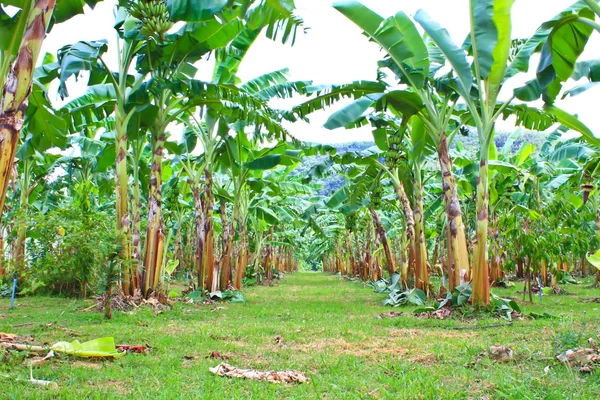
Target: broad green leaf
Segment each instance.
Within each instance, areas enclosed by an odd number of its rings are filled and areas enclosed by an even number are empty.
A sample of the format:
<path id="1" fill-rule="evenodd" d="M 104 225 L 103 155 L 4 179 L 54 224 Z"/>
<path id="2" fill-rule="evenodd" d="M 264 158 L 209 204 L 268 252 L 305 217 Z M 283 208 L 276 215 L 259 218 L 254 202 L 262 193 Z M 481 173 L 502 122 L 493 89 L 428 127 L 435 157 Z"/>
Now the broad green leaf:
<path id="1" fill-rule="evenodd" d="M 375 142 L 377 146 L 380 150 L 384 151 L 388 150 L 388 146 L 387 139 L 388 133 L 387 129 L 383 128 L 373 129 L 372 134 Z"/>
<path id="2" fill-rule="evenodd" d="M 76 340 L 72 342 L 61 341 L 53 345 L 51 349 L 56 352 L 60 352 L 79 357 L 83 357 L 118 358 L 123 356 L 127 353 L 117 351 L 115 345 L 113 336 L 102 338 L 93 340 L 82 343 Z"/>
<path id="3" fill-rule="evenodd" d="M 422 88 L 426 77 L 429 75 L 429 60 L 427 48 L 416 27 L 404 12 L 398 12 L 395 16 L 385 19 L 357 1 L 349 0 L 334 3 L 334 8 L 343 14 L 357 25 L 375 42 L 380 45 L 403 72 L 404 76 L 400 77 L 405 83 L 411 83 L 417 88 Z"/>
<path id="4" fill-rule="evenodd" d="M 589 263 L 593 265 L 596 269 L 600 270 L 600 250 L 598 250 L 595 254 L 591 254 L 586 256 L 587 259 Z"/>
<path id="5" fill-rule="evenodd" d="M 348 199 L 348 190 L 346 186 L 344 186 L 341 188 L 333 194 L 327 202 L 326 205 L 331 208 L 335 208 L 339 206 L 341 204 Z"/>
<path id="6" fill-rule="evenodd" d="M 282 160 L 282 156 L 279 154 L 271 154 L 256 159 L 252 161 L 245 164 L 245 167 L 251 170 L 267 170 L 271 169 L 280 164 Z"/>
<path id="7" fill-rule="evenodd" d="M 542 50 L 542 48 L 557 21 L 564 17 L 564 15 L 580 10 L 582 8 L 587 6 L 584 0 L 578 0 L 569 7 L 536 30 L 535 34 L 530 38 L 519 48 L 516 56 L 511 63 L 504 77 L 507 79 L 515 75 L 519 72 L 527 72 L 529 69 L 530 60 L 533 54 Z"/>
<path id="8" fill-rule="evenodd" d="M 553 103 L 560 91 L 561 83 L 569 79 L 574 71 L 576 62 L 583 51 L 593 31 L 592 27 L 580 20 L 583 19 L 594 19 L 595 15 L 591 10 L 584 8 L 577 13 L 569 14 L 564 17 L 555 23 L 547 41 L 545 42 L 541 52 L 540 62 L 536 73 L 541 85 L 544 89 L 544 95 L 546 103 Z"/>
<path id="9" fill-rule="evenodd" d="M 524 164 L 535 151 L 536 150 L 536 146 L 530 143 L 525 145 L 521 148 L 516 156 L 514 163 L 515 166 L 519 167 Z"/>
<path id="10" fill-rule="evenodd" d="M 350 126 L 363 116 L 364 113 L 377 101 L 383 97 L 383 94 L 372 94 L 359 99 L 337 111 L 330 116 L 324 125 L 325 128 L 332 130 L 337 128 Z"/>
<path id="11" fill-rule="evenodd" d="M 515 171 L 519 169 L 513 165 L 509 163 L 497 160 L 490 160 L 489 162 L 489 166 L 490 170 L 496 170 L 502 173 L 510 173 L 511 171 Z"/>
<path id="12" fill-rule="evenodd" d="M 582 134 L 583 138 L 591 144 L 596 146 L 600 146 L 600 138 L 596 137 L 591 130 L 576 117 L 561 109 L 555 106 L 551 105 L 545 105 L 544 110 L 555 116 L 560 123 L 564 126 L 568 128 L 576 131 Z"/>
<path id="13" fill-rule="evenodd" d="M 430 136 L 426 134 L 424 124 L 421 118 L 413 117 L 411 120 L 411 127 L 410 131 L 412 146 L 411 152 L 413 161 L 417 163 L 421 163 L 425 155 L 425 150 L 427 139 Z"/>
<path id="14" fill-rule="evenodd" d="M 420 112 L 425 107 L 419 95 L 410 91 L 400 91 L 396 90 L 388 93 L 383 96 L 383 99 L 386 104 L 392 106 L 397 112 L 401 113 L 403 117 L 408 118 Z"/>
<path id="15" fill-rule="evenodd" d="M 499 42 L 499 34 L 498 27 L 494 20 L 494 15 L 495 1 L 491 0 L 471 0 L 470 3 L 471 10 L 472 30 L 474 38 L 473 55 L 477 59 L 479 68 L 479 74 L 482 79 L 487 79 L 490 73 L 494 59 L 493 53 L 496 46 Z M 508 29 L 510 30 L 510 24 Z"/>
<path id="16" fill-rule="evenodd" d="M 167 9 L 172 20 L 177 21 L 187 21 L 189 22 L 204 21 L 211 19 L 218 13 L 224 9 L 228 5 L 228 0 L 167 0 Z"/>
<path id="17" fill-rule="evenodd" d="M 437 22 L 433 21 L 425 11 L 420 10 L 415 14 L 414 18 L 422 27 L 445 56 L 448 61 L 452 66 L 457 76 L 459 82 L 458 87 L 458 91 L 465 99 L 469 99 L 473 82 L 473 77 L 470 66 L 467 60 L 465 51 L 453 43 L 447 30 L 441 27 Z"/>
<path id="18" fill-rule="evenodd" d="M 493 22 L 496 27 L 497 33 L 496 42 L 492 52 L 493 60 L 489 76 L 487 79 L 488 83 L 488 89 L 487 87 L 488 97 L 494 102 L 497 97 L 506 72 L 508 58 L 511 46 L 511 10 L 514 0 L 493 0 Z"/>

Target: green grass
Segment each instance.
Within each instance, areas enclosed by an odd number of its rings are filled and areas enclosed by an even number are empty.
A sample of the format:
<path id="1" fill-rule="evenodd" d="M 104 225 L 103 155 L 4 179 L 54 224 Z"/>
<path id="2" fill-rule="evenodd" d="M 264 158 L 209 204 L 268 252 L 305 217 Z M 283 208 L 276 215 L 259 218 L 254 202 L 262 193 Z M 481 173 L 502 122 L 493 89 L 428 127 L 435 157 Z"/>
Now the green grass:
<path id="1" fill-rule="evenodd" d="M 426 320 L 412 316 L 409 309 L 395 309 L 405 313 L 398 318 L 376 319 L 377 314 L 391 310 L 380 305 L 385 295 L 376 295 L 361 283 L 346 281 L 319 273 L 299 273 L 287 277 L 276 286 L 246 289 L 247 304 L 224 304 L 225 310 L 205 305 L 176 304 L 173 310 L 156 315 L 148 308 L 134 313 L 115 312 L 112 321 L 105 321 L 100 313 L 77 311 L 89 306 L 90 302 L 44 297 L 18 299 L 15 310 L 8 311 L 8 300 L 0 299 L 0 331 L 33 337 L 37 344 L 76 339 L 83 341 L 113 335 L 118 344 L 148 344 L 153 348 L 149 355 L 129 355 L 114 361 L 83 362 L 69 357 L 56 358 L 34 370 L 35 378 L 56 381 L 61 388 L 56 392 L 12 379 L 0 379 L 0 398 L 55 398 L 250 399 L 364 399 L 368 398 L 479 399 L 598 399 L 600 395 L 600 373 L 583 375 L 557 363 L 554 358 L 557 352 L 579 345 L 600 333 L 600 303 L 578 303 L 581 298 L 600 297 L 600 290 L 571 285 L 566 289 L 574 295 L 544 297 L 544 304 L 522 304 L 524 311 L 548 312 L 560 317 L 553 320 L 518 320 L 511 326 L 475 330 L 471 327 L 506 322 L 486 316 L 475 319 Z M 241 368 L 270 369 L 295 369 L 309 376 L 310 384 L 282 385 L 214 376 L 207 370 L 220 362 L 206 357 L 213 351 L 229 356 L 228 363 Z M 464 366 L 492 345 L 506 345 L 513 349 L 516 360 L 499 364 L 485 357 L 473 367 Z M 28 367 L 23 366 L 23 353 L 12 353 L 1 360 L 0 373 L 16 378 L 28 378 Z M 522 288 L 519 283 L 517 288 L 494 291 L 501 296 L 522 298 L 514 292 Z M 274 342 L 278 334 L 284 339 L 282 345 Z M 14 327 L 26 322 L 35 322 L 32 326 Z M 183 356 L 196 356 L 192 361 L 185 361 Z M 551 366 L 549 374 L 543 374 L 546 366 Z M 39 325 L 56 321 L 52 327 Z"/>

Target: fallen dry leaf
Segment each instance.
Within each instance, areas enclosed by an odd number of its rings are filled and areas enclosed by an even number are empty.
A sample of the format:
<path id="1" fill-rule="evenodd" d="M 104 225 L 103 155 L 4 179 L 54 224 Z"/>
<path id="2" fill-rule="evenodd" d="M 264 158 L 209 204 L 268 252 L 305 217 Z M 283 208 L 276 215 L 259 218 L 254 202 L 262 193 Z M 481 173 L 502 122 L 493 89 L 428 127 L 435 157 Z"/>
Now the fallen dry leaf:
<path id="1" fill-rule="evenodd" d="M 274 339 L 275 344 L 282 345 L 283 343 L 283 339 L 281 335 L 277 335 Z"/>
<path id="2" fill-rule="evenodd" d="M 596 367 L 600 367 L 600 351 L 596 348 L 579 348 L 581 349 L 568 350 L 565 352 L 558 355 L 557 358 L 560 362 L 578 368 L 580 372 L 589 373 L 593 372 Z"/>
<path id="3" fill-rule="evenodd" d="M 392 318 L 397 317 L 403 314 L 402 312 L 390 311 L 391 312 L 386 312 L 382 313 L 377 316 L 378 319 L 388 318 Z"/>
<path id="4" fill-rule="evenodd" d="M 119 345 L 115 346 L 117 350 L 123 351 L 127 351 L 128 353 L 143 354 L 147 354 L 151 351 L 151 347 L 147 345 Z"/>
<path id="5" fill-rule="evenodd" d="M 16 334 L 12 334 L 1 332 L 0 333 L 0 342 L 5 343 L 10 343 L 14 341 L 17 337 L 17 335 Z"/>
<path id="6" fill-rule="evenodd" d="M 235 378 L 243 378 L 253 380 L 266 381 L 272 383 L 306 383 L 310 381 L 304 374 L 294 371 L 259 371 L 251 369 L 242 369 L 234 367 L 224 362 L 213 368 L 209 368 L 210 372 L 217 375 Z"/>
<path id="7" fill-rule="evenodd" d="M 23 360 L 22 365 L 40 365 L 45 364 L 46 361 L 55 356 L 53 350 L 50 350 L 47 354 L 46 356 L 35 356 L 28 359 Z"/>
<path id="8" fill-rule="evenodd" d="M 497 361 L 505 361 L 512 360 L 514 355 L 513 356 L 513 351 L 509 347 L 503 346 L 491 346 L 489 349 L 489 356 Z"/>
<path id="9" fill-rule="evenodd" d="M 212 351 L 206 358 L 215 359 L 220 359 L 225 361 L 229 359 L 229 356 L 221 354 L 220 353 L 216 351 Z"/>

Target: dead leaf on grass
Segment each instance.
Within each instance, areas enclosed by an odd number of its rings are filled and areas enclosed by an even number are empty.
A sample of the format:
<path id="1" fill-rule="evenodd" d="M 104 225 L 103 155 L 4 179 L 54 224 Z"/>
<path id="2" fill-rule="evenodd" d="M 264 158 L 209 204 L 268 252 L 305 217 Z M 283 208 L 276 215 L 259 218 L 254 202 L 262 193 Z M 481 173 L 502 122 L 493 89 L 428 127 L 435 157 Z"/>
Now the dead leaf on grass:
<path id="1" fill-rule="evenodd" d="M 152 348 L 150 346 L 146 345 L 118 345 L 116 346 L 115 346 L 117 350 L 121 351 L 125 351 L 129 353 L 142 354 L 148 354 Z"/>
<path id="2" fill-rule="evenodd" d="M 46 363 L 46 361 L 55 356 L 54 351 L 50 350 L 47 354 L 46 356 L 34 356 L 28 359 L 24 359 L 22 363 L 22 365 L 42 365 Z"/>
<path id="3" fill-rule="evenodd" d="M 477 355 L 476 359 L 463 365 L 467 368 L 472 367 L 479 363 L 483 358 L 488 357 L 500 362 L 510 361 L 514 359 L 514 355 L 513 351 L 509 347 L 503 346 L 491 346 L 488 351 L 483 351 Z"/>
<path id="4" fill-rule="evenodd" d="M 513 359 L 514 357 L 513 351 L 509 347 L 503 346 L 491 346 L 489 349 L 489 356 L 497 361 L 508 361 Z"/>
<path id="5" fill-rule="evenodd" d="M 390 311 L 391 312 L 386 312 L 379 314 L 376 318 L 380 319 L 387 318 L 392 318 L 397 317 L 403 314 L 402 312 Z"/>
<path id="6" fill-rule="evenodd" d="M 0 333 L 0 343 L 10 343 L 14 341 L 17 337 L 17 335 L 16 334 L 12 334 L 1 332 Z"/>
<path id="7" fill-rule="evenodd" d="M 286 371 L 261 371 L 250 369 L 242 369 L 235 367 L 224 362 L 213 368 L 209 368 L 210 372 L 217 375 L 234 378 L 241 378 L 253 380 L 266 381 L 272 383 L 306 383 L 310 381 L 305 375 L 299 372 L 290 370 Z"/>
<path id="8" fill-rule="evenodd" d="M 279 345 L 283 345 L 283 339 L 281 335 L 277 335 L 274 339 L 275 344 Z"/>
<path id="9" fill-rule="evenodd" d="M 596 367 L 600 367 L 600 351 L 596 348 L 581 348 L 579 349 L 567 350 L 567 351 L 558 355 L 557 358 L 560 362 L 578 368 L 580 372 L 586 373 L 590 373 L 594 371 Z"/>
<path id="10" fill-rule="evenodd" d="M 224 355 L 216 351 L 212 351 L 206 358 L 215 359 L 220 359 L 225 361 L 229 359 L 229 357 L 230 356 Z"/>

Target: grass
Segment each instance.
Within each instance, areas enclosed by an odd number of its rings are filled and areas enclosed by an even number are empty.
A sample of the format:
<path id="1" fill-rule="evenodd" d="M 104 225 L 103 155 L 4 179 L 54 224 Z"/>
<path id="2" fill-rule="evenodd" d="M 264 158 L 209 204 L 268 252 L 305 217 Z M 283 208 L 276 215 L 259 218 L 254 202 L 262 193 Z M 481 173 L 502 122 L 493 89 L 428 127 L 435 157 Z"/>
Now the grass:
<path id="1" fill-rule="evenodd" d="M 67 357 L 56 358 L 34 370 L 34 377 L 58 382 L 60 389 L 54 391 L 14 380 L 29 377 L 23 352 L 6 355 L 0 364 L 0 373 L 11 376 L 0 380 L 2 398 L 99 398 L 142 398 L 163 399 L 186 398 L 213 399 L 365 399 L 369 398 L 478 399 L 598 399 L 600 392 L 600 372 L 584 375 L 555 362 L 556 353 L 581 344 L 600 333 L 600 303 L 578 303 L 581 298 L 600 297 L 600 290 L 571 285 L 566 288 L 572 295 L 544 297 L 544 303 L 522 304 L 524 311 L 547 312 L 560 318 L 547 320 L 518 320 L 511 326 L 477 329 L 473 327 L 505 322 L 488 316 L 471 319 L 430 320 L 414 317 L 408 308 L 397 318 L 376 319 L 377 314 L 391 310 L 380 305 L 386 295 L 377 295 L 362 284 L 318 273 L 298 273 L 287 277 L 274 287 L 249 288 L 245 292 L 247 304 L 222 304 L 223 309 L 208 305 L 176 304 L 173 310 L 156 315 L 148 308 L 131 314 L 115 312 L 112 321 L 105 321 L 100 313 L 77 311 L 90 306 L 87 301 L 40 297 L 18 299 L 15 310 L 8 311 L 8 300 L 0 299 L 0 331 L 34 337 L 36 344 L 77 339 L 81 341 L 112 335 L 118 344 L 147 344 L 153 347 L 149 355 L 129 355 L 114 361 L 83 361 Z M 282 385 L 214 376 L 207 370 L 221 361 L 207 358 L 212 351 L 228 356 L 230 364 L 243 368 L 297 370 L 310 377 L 310 384 Z M 473 366 L 466 366 L 492 345 L 505 345 L 514 349 L 514 361 L 499 363 L 485 357 Z M 502 297 L 522 297 L 514 293 L 519 289 L 495 289 Z M 34 325 L 15 327 L 28 321 Z M 282 343 L 276 343 L 276 336 L 282 336 Z M 57 322 L 49 328 L 41 324 Z"/>

